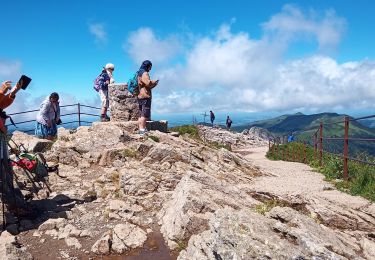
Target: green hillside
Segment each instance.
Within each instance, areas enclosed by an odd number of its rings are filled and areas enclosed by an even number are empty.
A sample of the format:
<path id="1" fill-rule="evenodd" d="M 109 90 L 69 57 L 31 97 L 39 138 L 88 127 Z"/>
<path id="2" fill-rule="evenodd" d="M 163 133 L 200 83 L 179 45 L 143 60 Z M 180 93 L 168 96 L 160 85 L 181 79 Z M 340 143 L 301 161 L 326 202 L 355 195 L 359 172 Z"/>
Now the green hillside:
<path id="1" fill-rule="evenodd" d="M 334 113 L 323 113 L 308 115 L 297 113 L 296 114 L 284 115 L 274 118 L 266 120 L 256 121 L 246 125 L 236 127 L 232 128 L 236 131 L 240 131 L 255 126 L 267 129 L 276 136 L 289 135 L 292 131 L 298 140 L 305 140 L 311 143 L 313 134 L 319 129 L 320 122 L 323 122 L 323 137 L 344 137 L 344 122 L 345 115 Z M 375 138 L 375 130 L 356 121 L 351 121 L 349 129 L 349 137 L 356 138 Z M 372 155 L 375 155 L 375 142 L 354 141 L 350 141 L 349 147 L 351 156 L 354 156 L 360 152 L 364 151 Z M 343 141 L 341 140 L 324 141 L 324 147 L 332 152 L 342 153 Z"/>

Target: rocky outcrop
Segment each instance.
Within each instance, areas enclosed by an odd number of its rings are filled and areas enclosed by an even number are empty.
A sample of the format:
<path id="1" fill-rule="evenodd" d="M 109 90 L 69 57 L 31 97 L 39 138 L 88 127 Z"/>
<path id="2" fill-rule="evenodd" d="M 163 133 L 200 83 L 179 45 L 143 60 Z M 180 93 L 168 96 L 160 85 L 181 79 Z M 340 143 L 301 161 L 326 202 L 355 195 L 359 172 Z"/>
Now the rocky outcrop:
<path id="1" fill-rule="evenodd" d="M 172 134 L 151 130 L 148 136 L 140 137 L 137 133 L 137 121 L 111 122 L 95 123 L 90 127 L 80 127 L 75 130 L 59 129 L 58 138 L 46 155 L 47 160 L 59 162 L 59 175 L 50 173 L 47 183 L 41 185 L 45 192 L 45 197 L 37 196 L 30 202 L 39 214 L 28 219 L 24 217 L 21 228 L 15 219 L 7 221 L 18 234 L 20 242 L 36 259 L 83 258 L 97 258 L 102 255 L 132 254 L 150 248 L 152 234 L 160 232 L 167 246 L 179 254 L 178 259 L 307 259 L 373 259 L 375 244 L 375 214 L 371 205 L 338 203 L 327 195 L 334 191 L 326 191 L 327 199 L 324 204 L 320 198 L 305 195 L 293 196 L 291 191 L 279 192 L 290 188 L 277 183 L 271 187 L 255 186 L 256 180 L 273 177 L 272 171 L 262 171 L 242 153 L 250 148 L 267 146 L 268 142 L 258 131 L 250 131 L 244 134 L 234 133 L 227 130 L 198 126 L 199 137 L 191 138 L 187 135 Z M 49 250 L 57 247 L 61 250 Z M 168 253 L 162 259 L 170 257 Z"/>
<path id="2" fill-rule="evenodd" d="M 197 125 L 200 135 L 204 141 L 220 143 L 225 145 L 234 146 L 238 148 L 248 146 L 254 147 L 255 146 L 263 146 L 268 145 L 268 136 L 265 131 L 258 128 L 252 128 L 252 130 L 246 130 L 241 133 L 236 133 L 230 132 L 226 129 L 216 128 L 199 125 Z"/>
<path id="3" fill-rule="evenodd" d="M 361 259 L 354 248 L 343 243 L 340 238 L 335 232 L 320 225 L 310 218 L 297 212 L 290 208 L 274 207 L 267 216 L 263 216 L 251 210 L 241 210 L 237 211 L 228 208 L 217 210 L 209 223 L 209 230 L 205 231 L 198 235 L 192 237 L 189 242 L 188 246 L 179 256 L 178 260 L 190 259 L 286 259 Z"/>
<path id="4" fill-rule="evenodd" d="M 14 131 L 12 134 L 12 141 L 16 140 L 16 142 L 9 141 L 9 145 L 13 148 L 20 149 L 22 152 L 25 149 L 30 152 L 44 152 L 51 148 L 53 142 L 49 140 L 43 139 L 41 139 L 37 137 L 28 135 L 28 134 L 18 131 Z"/>
<path id="5" fill-rule="evenodd" d="M 243 130 L 242 133 L 244 135 L 256 137 L 260 138 L 262 140 L 268 140 L 272 137 L 271 133 L 267 130 L 263 128 L 257 127 L 254 126 L 249 129 Z"/>

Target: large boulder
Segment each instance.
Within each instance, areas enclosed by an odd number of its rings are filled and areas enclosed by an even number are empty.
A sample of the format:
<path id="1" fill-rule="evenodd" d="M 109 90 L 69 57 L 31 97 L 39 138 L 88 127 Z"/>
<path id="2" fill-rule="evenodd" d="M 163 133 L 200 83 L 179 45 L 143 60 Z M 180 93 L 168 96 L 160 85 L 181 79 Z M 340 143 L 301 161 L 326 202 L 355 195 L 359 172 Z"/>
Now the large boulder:
<path id="1" fill-rule="evenodd" d="M 128 91 L 126 83 L 118 83 L 114 84 L 109 84 L 109 94 L 111 117 L 111 121 L 131 121 L 137 120 L 139 116 L 139 112 L 137 98 L 135 97 Z"/>
<path id="2" fill-rule="evenodd" d="M 50 148 L 52 146 L 53 142 L 53 141 L 48 140 L 39 138 L 19 131 L 16 131 L 12 133 L 12 140 L 15 142 L 9 142 L 10 146 L 13 148 L 18 148 L 15 146 L 19 146 L 21 145 L 30 152 L 43 152 Z"/>
<path id="3" fill-rule="evenodd" d="M 266 217 L 249 210 L 242 210 L 238 211 L 227 208 L 217 210 L 214 215 L 209 224 L 210 228 L 198 235 L 193 236 L 190 240 L 187 248 L 180 253 L 178 260 L 188 259 L 245 259 L 361 259 L 353 247 L 342 242 L 335 232 L 324 227 L 315 222 L 313 219 L 301 214 L 290 208 L 275 207 Z"/>

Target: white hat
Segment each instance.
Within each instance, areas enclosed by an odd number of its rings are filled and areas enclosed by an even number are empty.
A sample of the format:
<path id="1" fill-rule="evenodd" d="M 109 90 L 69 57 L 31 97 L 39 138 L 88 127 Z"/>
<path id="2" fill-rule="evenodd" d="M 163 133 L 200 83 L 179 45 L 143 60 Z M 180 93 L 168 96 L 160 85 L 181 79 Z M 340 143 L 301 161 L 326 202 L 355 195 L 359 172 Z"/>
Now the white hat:
<path id="1" fill-rule="evenodd" d="M 114 71 L 114 66 L 115 68 L 114 64 L 110 63 L 108 63 L 105 65 L 105 69 L 113 69 Z"/>

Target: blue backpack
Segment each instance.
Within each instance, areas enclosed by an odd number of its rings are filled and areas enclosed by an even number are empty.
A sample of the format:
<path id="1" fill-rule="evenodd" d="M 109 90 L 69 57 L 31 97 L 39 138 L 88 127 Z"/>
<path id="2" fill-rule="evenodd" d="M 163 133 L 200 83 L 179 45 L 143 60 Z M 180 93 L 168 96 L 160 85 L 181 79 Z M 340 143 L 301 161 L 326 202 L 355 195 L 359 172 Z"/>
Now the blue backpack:
<path id="1" fill-rule="evenodd" d="M 128 81 L 127 83 L 128 89 L 129 92 L 134 96 L 138 95 L 139 94 L 138 81 L 138 72 L 136 72 Z"/>

